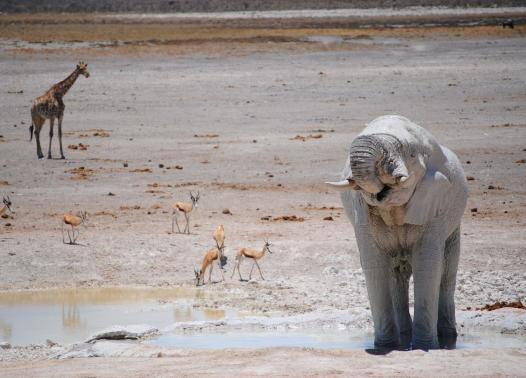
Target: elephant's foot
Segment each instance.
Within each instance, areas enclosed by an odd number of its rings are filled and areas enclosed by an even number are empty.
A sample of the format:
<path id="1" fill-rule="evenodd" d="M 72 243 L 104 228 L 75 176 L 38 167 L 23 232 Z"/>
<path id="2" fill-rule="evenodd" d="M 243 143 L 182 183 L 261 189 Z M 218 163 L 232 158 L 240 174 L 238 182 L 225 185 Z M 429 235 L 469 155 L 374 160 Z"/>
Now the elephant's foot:
<path id="1" fill-rule="evenodd" d="M 420 339 L 413 339 L 412 344 L 412 349 L 415 350 L 422 350 L 427 351 L 433 349 L 439 349 L 439 346 L 438 339 L 426 339 L 428 340 Z"/>
<path id="2" fill-rule="evenodd" d="M 52 159 L 52 155 L 50 154 L 48 154 L 47 159 Z"/>
<path id="3" fill-rule="evenodd" d="M 38 159 L 40 160 L 44 158 L 44 156 L 41 152 L 40 154 L 37 154 Z"/>
<path id="4" fill-rule="evenodd" d="M 366 353 L 374 355 L 385 355 L 393 351 L 397 350 L 401 350 L 397 342 L 387 342 L 387 343 L 375 341 L 374 346 L 374 348 L 365 349 Z"/>
<path id="5" fill-rule="evenodd" d="M 404 331 L 400 332 L 400 342 L 399 346 L 400 350 L 410 350 L 411 348 L 412 334 L 412 330 L 407 330 L 409 331 Z"/>
<path id="6" fill-rule="evenodd" d="M 438 330 L 438 337 L 439 347 L 442 349 L 455 349 L 456 347 L 457 333 L 456 329 L 447 328 L 443 328 Z"/>

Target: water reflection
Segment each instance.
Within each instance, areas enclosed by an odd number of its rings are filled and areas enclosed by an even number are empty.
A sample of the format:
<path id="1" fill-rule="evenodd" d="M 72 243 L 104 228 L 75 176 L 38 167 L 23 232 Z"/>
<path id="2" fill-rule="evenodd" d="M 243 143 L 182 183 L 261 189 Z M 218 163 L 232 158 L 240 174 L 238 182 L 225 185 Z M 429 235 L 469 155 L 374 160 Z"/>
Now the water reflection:
<path id="1" fill-rule="evenodd" d="M 238 316 L 237 312 L 221 310 L 195 309 L 192 305 L 195 300 L 211 298 L 211 294 L 201 289 L 190 288 L 101 288 L 99 289 L 64 289 L 33 291 L 0 292 L 0 342 L 6 341 L 16 345 L 43 343 L 48 339 L 64 344 L 82 341 L 88 338 L 94 333 L 114 325 L 148 324 L 161 329 L 176 322 L 198 320 L 212 320 Z"/>
<path id="2" fill-rule="evenodd" d="M 0 292 L 0 305 L 44 304 L 81 304 L 85 303 L 94 304 L 112 304 L 133 302 L 149 300 L 167 300 L 180 298 L 195 299 L 203 299 L 212 297 L 206 291 L 196 288 L 176 287 L 178 288 L 79 288 L 57 289 L 29 291 L 14 291 Z"/>
<path id="3" fill-rule="evenodd" d="M 81 320 L 80 313 L 79 309 L 76 304 L 71 305 L 69 304 L 67 305 L 62 305 L 62 323 L 65 328 L 81 328 Z"/>
<path id="4" fill-rule="evenodd" d="M 3 340 L 8 340 L 11 338 L 12 334 L 12 327 L 8 324 L 7 324 L 0 320 L 0 335 Z"/>

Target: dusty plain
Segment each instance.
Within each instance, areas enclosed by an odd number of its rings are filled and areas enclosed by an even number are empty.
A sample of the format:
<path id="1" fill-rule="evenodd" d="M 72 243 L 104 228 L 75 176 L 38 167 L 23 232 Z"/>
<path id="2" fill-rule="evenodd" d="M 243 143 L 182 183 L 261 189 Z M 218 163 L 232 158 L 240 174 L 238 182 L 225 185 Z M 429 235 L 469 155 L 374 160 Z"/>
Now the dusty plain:
<path id="1" fill-rule="evenodd" d="M 526 26 L 504 29 L 499 26 L 416 28 L 300 28 L 283 23 L 255 28 L 237 24 L 115 21 L 108 23 L 95 16 L 63 16 L 60 23 L 48 16 L 0 16 L 0 193 L 10 195 L 16 214 L 0 221 L 0 290 L 7 291 L 72 287 L 192 287 L 193 269 L 213 244 L 212 233 L 220 222 L 226 226 L 227 281 L 205 287 L 213 295 L 196 302 L 195 307 L 230 308 L 291 316 L 315 312 L 348 311 L 352 319 L 345 328 L 371 331 L 367 297 L 352 228 L 345 216 L 338 196 L 322 184 L 338 177 L 351 141 L 366 123 L 383 114 L 401 114 L 430 130 L 442 143 L 457 152 L 469 177 L 470 196 L 464 219 L 456 301 L 459 319 L 477 331 L 526 335 L 524 310 L 496 310 L 517 320 L 504 326 L 472 321 L 488 313 L 474 310 L 496 301 L 526 300 Z M 371 356 L 360 350 L 334 351 L 294 348 L 215 351 L 150 351 L 129 356 L 58 361 L 44 359 L 53 353 L 44 347 L 35 355 L 26 348 L 0 349 L 0 368 L 8 375 L 200 375 L 372 375 L 525 375 L 525 348 L 392 353 L 387 356 Z M 64 141 L 66 160 L 58 160 L 58 141 L 53 140 L 53 160 L 37 160 L 35 142 L 29 143 L 30 101 L 69 74 L 80 59 L 88 62 L 91 78 L 80 78 L 65 98 Z M 262 247 L 264 238 L 271 239 L 274 253 L 260 262 L 266 280 L 239 281 L 230 277 L 235 251 L 242 246 Z M 172 234 L 170 228 L 171 204 L 188 198 L 189 191 L 200 192 L 201 200 L 192 220 L 192 235 Z M 76 246 L 62 244 L 60 220 L 63 211 L 87 210 L 91 217 Z M 43 150 L 46 155 L 48 123 L 42 134 Z M 161 354 L 168 359 L 144 358 Z"/>

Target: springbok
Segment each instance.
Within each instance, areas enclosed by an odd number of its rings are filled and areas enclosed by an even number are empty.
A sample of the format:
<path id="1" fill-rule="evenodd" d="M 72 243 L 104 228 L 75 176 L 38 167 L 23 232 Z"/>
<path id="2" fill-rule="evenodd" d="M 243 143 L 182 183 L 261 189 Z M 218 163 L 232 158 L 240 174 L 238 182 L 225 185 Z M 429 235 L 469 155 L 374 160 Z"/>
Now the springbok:
<path id="1" fill-rule="evenodd" d="M 68 236 L 69 240 L 69 244 L 72 245 L 76 244 L 76 241 L 79 235 L 79 231 L 75 229 L 81 225 L 81 224 L 85 224 L 87 220 L 87 214 L 85 211 L 81 211 L 78 216 L 70 213 L 65 213 L 63 216 L 62 230 L 63 244 L 67 244 L 64 237 L 64 228 L 69 225 L 71 228 L 72 235 L 70 235 L 70 231 L 66 229 Z"/>
<path id="2" fill-rule="evenodd" d="M 264 280 L 259 265 L 257 261 L 261 259 L 265 254 L 267 252 L 272 253 L 269 247 L 270 247 L 271 243 L 265 240 L 265 244 L 262 250 L 259 251 L 257 250 L 245 248 L 241 248 L 238 252 L 236 256 L 236 261 L 233 272 L 231 278 L 233 278 L 236 268 L 237 268 L 239 275 L 241 281 L 243 281 L 240 271 L 240 264 L 244 258 L 252 259 L 253 262 L 249 276 L 250 281 L 253 270 L 255 264 L 259 271 L 262 280 Z"/>
<path id="3" fill-rule="evenodd" d="M 225 234 L 224 227 L 221 223 L 216 229 L 213 235 L 214 240 L 216 243 L 216 247 L 222 252 L 223 252 L 225 245 L 224 247 Z"/>
<path id="4" fill-rule="evenodd" d="M 216 229 L 213 235 L 214 241 L 216 242 L 216 246 L 217 248 L 220 252 L 220 261 L 219 265 L 221 269 L 222 269 L 225 264 L 226 266 L 227 258 L 224 253 L 225 247 L 224 240 L 225 242 L 225 232 L 224 227 L 221 223 Z"/>
<path id="5" fill-rule="evenodd" d="M 199 271 L 194 267 L 195 278 L 196 282 L 196 286 L 199 286 L 200 281 L 202 280 L 204 285 L 204 274 L 209 266 L 209 279 L 208 283 L 211 283 L 211 278 L 213 267 L 213 262 L 218 259 L 218 262 L 223 281 L 225 281 L 223 271 L 221 265 L 221 258 L 220 260 L 221 253 L 219 249 L 213 248 L 206 253 L 203 259 L 202 265 Z"/>
<path id="6" fill-rule="evenodd" d="M 14 211 L 12 209 L 12 203 L 8 195 L 6 199 L 5 195 L 3 198 L 3 205 L 1 209 L 0 207 L 0 216 L 4 216 L 4 213 L 5 215 L 8 209 L 10 213 L 14 213 Z"/>
<path id="7" fill-rule="evenodd" d="M 189 225 L 190 217 L 191 213 L 197 206 L 200 196 L 199 191 L 195 197 L 190 191 L 190 197 L 191 203 L 183 202 L 176 202 L 173 207 L 172 216 L 172 233 L 174 233 L 174 223 L 177 225 L 178 233 L 181 233 L 178 223 L 177 217 L 179 212 L 181 212 L 184 214 L 186 221 L 186 225 L 183 232 L 184 233 L 190 234 Z"/>

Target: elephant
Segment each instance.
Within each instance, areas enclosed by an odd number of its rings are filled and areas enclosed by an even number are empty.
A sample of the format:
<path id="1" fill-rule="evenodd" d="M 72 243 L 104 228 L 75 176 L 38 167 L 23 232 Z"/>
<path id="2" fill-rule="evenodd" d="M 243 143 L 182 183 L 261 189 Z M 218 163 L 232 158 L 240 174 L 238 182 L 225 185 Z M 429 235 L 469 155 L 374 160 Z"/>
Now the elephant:
<path id="1" fill-rule="evenodd" d="M 376 350 L 394 350 L 455 348 L 457 335 L 455 319 L 454 295 L 460 251 L 460 223 L 467 201 L 468 194 L 466 178 L 460 162 L 453 152 L 440 144 L 428 131 L 404 117 L 392 114 L 373 119 L 352 142 L 349 155 L 340 182 L 326 182 L 331 187 L 341 191 L 341 199 L 346 213 L 354 228 L 374 324 L 374 344 Z M 409 313 L 409 279 L 412 274 L 414 282 L 414 320 Z"/>

